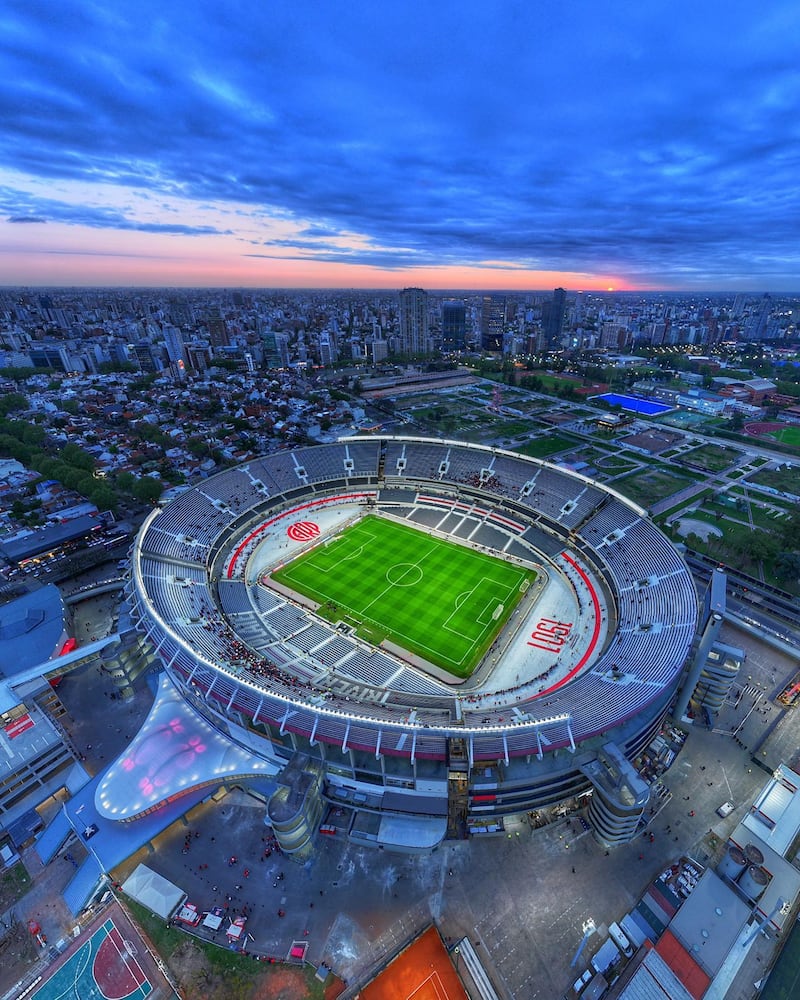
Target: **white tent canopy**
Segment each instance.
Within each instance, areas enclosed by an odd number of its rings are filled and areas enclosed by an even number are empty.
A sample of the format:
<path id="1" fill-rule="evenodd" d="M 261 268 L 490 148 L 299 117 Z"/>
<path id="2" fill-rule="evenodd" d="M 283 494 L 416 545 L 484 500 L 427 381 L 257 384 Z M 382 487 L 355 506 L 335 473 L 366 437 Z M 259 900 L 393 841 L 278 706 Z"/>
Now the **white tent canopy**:
<path id="1" fill-rule="evenodd" d="M 129 877 L 122 885 L 122 890 L 129 896 L 149 909 L 158 916 L 166 919 L 187 899 L 187 894 L 176 885 L 152 870 L 143 864 L 139 864 Z"/>

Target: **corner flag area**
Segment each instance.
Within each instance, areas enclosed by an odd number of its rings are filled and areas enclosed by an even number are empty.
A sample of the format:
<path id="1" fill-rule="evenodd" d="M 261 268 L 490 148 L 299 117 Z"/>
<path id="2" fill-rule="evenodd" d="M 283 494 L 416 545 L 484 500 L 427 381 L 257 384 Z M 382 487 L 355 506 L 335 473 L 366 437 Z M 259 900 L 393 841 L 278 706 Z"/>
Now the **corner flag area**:
<path id="1" fill-rule="evenodd" d="M 342 621 L 354 628 L 359 636 L 375 645 L 387 640 L 463 679 L 471 674 L 537 575 L 534 570 L 435 536 L 410 526 L 371 514 L 271 573 L 275 582 L 316 602 L 318 615 L 332 621 Z"/>
<path id="2" fill-rule="evenodd" d="M 431 926 L 405 949 L 374 979 L 359 991 L 361 1000 L 468 1000 L 468 996 L 461 983 L 435 926 Z"/>

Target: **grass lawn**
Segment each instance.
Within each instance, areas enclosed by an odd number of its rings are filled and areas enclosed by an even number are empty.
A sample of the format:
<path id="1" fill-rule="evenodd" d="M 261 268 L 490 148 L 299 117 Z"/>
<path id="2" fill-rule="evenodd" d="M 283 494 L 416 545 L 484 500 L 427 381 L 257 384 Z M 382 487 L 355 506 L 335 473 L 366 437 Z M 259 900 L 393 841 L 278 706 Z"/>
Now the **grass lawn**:
<path id="1" fill-rule="evenodd" d="M 529 457 L 542 458 L 562 451 L 568 448 L 574 448 L 575 440 L 557 434 L 549 435 L 544 434 L 514 449 L 518 452 Z"/>
<path id="2" fill-rule="evenodd" d="M 20 861 L 11 867 L 3 871 L 0 877 L 0 912 L 5 912 L 21 899 L 31 888 L 31 879 L 24 864 Z"/>
<path id="3" fill-rule="evenodd" d="M 776 505 L 765 506 L 763 501 L 755 500 L 751 493 L 750 498 L 750 511 L 754 524 L 769 531 L 776 530 L 783 519 L 776 509 Z M 746 507 L 741 510 L 734 506 L 712 501 L 705 501 L 702 505 L 704 509 L 715 515 L 720 512 L 723 519 L 748 523 L 748 511 Z M 780 508 L 784 516 L 786 516 L 785 508 Z"/>
<path id="4" fill-rule="evenodd" d="M 680 520 L 679 514 L 688 507 L 693 507 L 700 506 L 705 500 L 713 496 L 713 491 L 709 488 L 695 495 L 688 501 L 682 501 L 662 512 L 658 515 L 657 522 L 663 526 L 667 521 Z"/>
<path id="5" fill-rule="evenodd" d="M 331 539 L 305 553 L 271 575 L 277 582 L 319 602 L 318 614 L 331 620 L 342 620 L 354 626 L 360 635 L 375 645 L 387 639 L 459 677 L 469 677 L 535 576 L 535 572 L 428 534 L 413 527 L 369 515 Z"/>
<path id="6" fill-rule="evenodd" d="M 800 472 L 797 467 L 796 461 L 791 462 L 792 467 L 788 468 L 784 465 L 778 469 L 761 469 L 754 474 L 748 477 L 748 481 L 773 488 L 781 492 L 800 493 Z"/>
<path id="7" fill-rule="evenodd" d="M 620 474 L 634 469 L 639 467 L 638 456 L 637 459 L 629 458 L 625 458 L 618 455 L 605 455 L 603 456 L 598 456 L 594 463 L 597 469 L 616 474 Z"/>
<path id="8" fill-rule="evenodd" d="M 696 477 L 677 474 L 663 467 L 659 468 L 642 469 L 614 481 L 614 488 L 646 508 L 676 493 L 697 481 Z"/>
<path id="9" fill-rule="evenodd" d="M 496 438 L 513 438 L 530 431 L 532 423 L 530 419 L 517 419 L 511 420 L 498 418 L 491 430 Z"/>
<path id="10" fill-rule="evenodd" d="M 164 920 L 156 917 L 147 909 L 132 900 L 126 899 L 125 906 L 146 934 L 153 946 L 168 966 L 173 977 L 183 989 L 183 995 L 193 997 L 223 996 L 228 1000 L 250 1000 L 254 997 L 304 996 L 311 1000 L 324 1000 L 324 984 L 315 979 L 313 968 L 309 965 L 298 966 L 276 965 L 254 961 L 249 957 L 220 945 L 195 938 L 173 927 L 166 927 Z M 293 988 L 288 987 L 287 976 Z"/>
<path id="11" fill-rule="evenodd" d="M 584 380 L 549 375 L 539 371 L 526 372 L 520 373 L 519 385 L 524 388 L 545 394 L 556 393 L 570 387 L 576 391 L 584 387 Z M 541 388 L 533 389 L 526 385 L 526 379 L 532 379 L 538 377 Z M 590 382 L 589 388 L 593 391 L 597 391 Z"/>
<path id="12" fill-rule="evenodd" d="M 733 464 L 740 454 L 737 450 L 722 446 L 707 444 L 684 453 L 675 460 L 679 463 L 701 468 L 712 473 L 719 472 Z"/>

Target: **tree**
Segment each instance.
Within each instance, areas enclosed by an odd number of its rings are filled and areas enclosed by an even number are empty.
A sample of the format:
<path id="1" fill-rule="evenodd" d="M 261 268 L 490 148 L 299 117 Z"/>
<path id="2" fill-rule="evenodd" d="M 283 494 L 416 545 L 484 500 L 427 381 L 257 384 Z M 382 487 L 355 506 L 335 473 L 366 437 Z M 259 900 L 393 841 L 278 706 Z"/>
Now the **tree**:
<path id="1" fill-rule="evenodd" d="M 136 478 L 131 472 L 120 472 L 116 478 L 116 484 L 118 489 L 126 493 L 133 495 L 136 482 Z"/>
<path id="2" fill-rule="evenodd" d="M 525 376 L 522 380 L 522 385 L 524 388 L 533 392 L 541 392 L 544 386 L 542 379 L 539 376 L 534 375 L 530 376 Z"/>
<path id="3" fill-rule="evenodd" d="M 778 553 L 779 543 L 775 537 L 763 531 L 754 531 L 750 537 L 746 552 L 753 562 L 772 562 L 776 557 Z"/>
<path id="4" fill-rule="evenodd" d="M 94 459 L 91 455 L 78 445 L 72 443 L 68 443 L 63 447 L 59 456 L 62 462 L 79 469 L 86 471 L 93 472 L 95 463 Z"/>
<path id="5" fill-rule="evenodd" d="M 774 570 L 777 577 L 782 580 L 796 582 L 800 581 L 800 553 L 789 551 L 781 551 L 776 557 L 774 565 Z"/>
<path id="6" fill-rule="evenodd" d="M 795 510 L 788 519 L 783 522 L 781 526 L 780 533 L 783 544 L 787 550 L 796 551 L 800 550 L 800 511 Z"/>
<path id="7" fill-rule="evenodd" d="M 91 488 L 86 494 L 89 500 L 96 505 L 99 511 L 116 510 L 119 500 L 116 491 L 107 483 L 101 480 L 95 480 Z"/>
<path id="8" fill-rule="evenodd" d="M 144 476 L 137 480 L 133 488 L 133 493 L 136 498 L 145 503 L 154 503 L 160 496 L 163 491 L 163 484 L 158 480 L 149 476 Z"/>
<path id="9" fill-rule="evenodd" d="M 38 425 L 29 425 L 24 426 L 22 433 L 22 439 L 26 444 L 38 446 L 39 448 L 43 447 L 45 440 L 45 432 L 44 428 Z"/>
<path id="10" fill-rule="evenodd" d="M 27 399 L 23 394 L 15 392 L 11 392 L 0 397 L 0 415 L 5 416 L 14 411 L 24 410 L 28 408 L 28 403 Z"/>
<path id="11" fill-rule="evenodd" d="M 18 368 L 10 367 L 2 367 L 0 370 L 0 377 L 13 381 L 17 384 L 23 383 L 29 378 L 35 375 L 41 374 L 43 370 L 32 367 L 22 367 Z"/>

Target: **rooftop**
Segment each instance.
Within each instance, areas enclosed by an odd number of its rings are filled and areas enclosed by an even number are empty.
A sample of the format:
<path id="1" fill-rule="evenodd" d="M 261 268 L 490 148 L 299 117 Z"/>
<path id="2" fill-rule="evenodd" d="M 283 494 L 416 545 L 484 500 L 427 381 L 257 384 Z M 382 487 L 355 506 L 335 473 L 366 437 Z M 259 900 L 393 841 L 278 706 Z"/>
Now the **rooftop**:
<path id="1" fill-rule="evenodd" d="M 65 628 L 65 611 L 59 589 L 52 583 L 0 606 L 0 640 L 2 644 L 3 654 L 0 677 L 11 678 L 25 670 L 49 659 L 58 651 Z"/>
<path id="2" fill-rule="evenodd" d="M 800 784 L 800 776 L 784 764 L 780 764 L 771 779 L 754 801 L 749 813 L 743 820 L 743 826 L 757 836 L 784 859 L 800 831 L 800 796 L 797 789 Z"/>
<path id="3" fill-rule="evenodd" d="M 709 868 L 702 876 L 691 893 L 670 924 L 670 930 L 694 960 L 712 977 L 718 971 L 750 914 L 750 907 Z"/>

